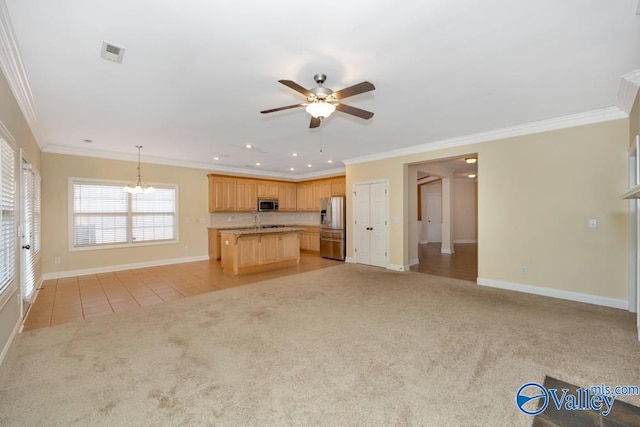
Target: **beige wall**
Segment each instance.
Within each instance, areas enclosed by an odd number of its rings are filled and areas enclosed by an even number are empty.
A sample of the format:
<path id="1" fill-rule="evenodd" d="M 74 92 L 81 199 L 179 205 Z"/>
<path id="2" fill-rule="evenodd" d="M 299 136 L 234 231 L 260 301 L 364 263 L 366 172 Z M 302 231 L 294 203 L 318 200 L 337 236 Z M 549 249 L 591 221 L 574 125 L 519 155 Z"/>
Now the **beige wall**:
<path id="1" fill-rule="evenodd" d="M 0 122 L 9 134 L 8 139 L 13 139 L 16 144 L 16 184 L 20 186 L 20 148 L 24 151 L 35 171 L 40 171 L 40 150 L 8 85 L 4 75 L 0 72 Z M 12 334 L 20 320 L 20 297 L 19 292 L 15 292 L 12 296 L 0 310 L 0 355 L 4 351 L 9 343 Z M 41 264 L 40 257 L 36 257 L 36 280 L 40 279 Z M 17 284 L 20 284 L 20 271 L 18 262 L 16 276 Z M 16 243 L 17 262 L 21 252 L 19 248 L 19 242 Z M 17 198 L 17 214 L 20 218 L 20 199 Z M 20 195 L 20 188 L 17 188 L 17 194 Z"/>
<path id="2" fill-rule="evenodd" d="M 127 248 L 80 251 L 69 252 L 68 247 L 68 177 L 116 180 L 135 182 L 136 164 L 132 162 L 43 153 L 42 158 L 42 167 L 43 181 L 42 187 L 43 233 L 42 245 L 43 249 L 43 271 L 44 275 L 64 272 L 140 263 L 144 263 L 207 256 L 207 229 L 210 215 L 208 211 L 208 182 L 206 170 L 142 163 L 143 181 L 150 183 L 165 183 L 178 184 L 179 204 L 179 243 Z M 54 257 L 61 257 L 61 264 L 54 264 Z"/>
<path id="3" fill-rule="evenodd" d="M 454 219 L 454 227 L 453 232 L 454 242 L 467 242 L 477 240 L 476 220 L 477 216 L 476 194 L 477 186 L 476 181 L 468 179 L 456 179 L 454 182 L 454 207 L 453 211 Z"/>
<path id="4" fill-rule="evenodd" d="M 410 217 L 407 211 L 408 199 L 416 196 L 415 191 L 406 191 L 409 186 L 407 165 L 477 152 L 479 160 L 478 185 L 478 202 L 479 278 L 582 293 L 627 300 L 627 204 L 618 197 L 627 189 L 627 152 L 629 119 L 618 120 L 453 148 L 346 166 L 348 189 L 355 182 L 385 178 L 389 180 L 390 252 L 389 261 L 393 266 L 408 265 L 410 248 L 416 244 L 414 235 L 408 235 L 404 229 Z M 589 218 L 598 218 L 599 226 L 596 230 L 586 227 Z M 348 195 L 347 221 L 352 222 L 351 200 Z M 348 241 L 347 256 L 353 256 L 353 243 Z M 520 275 L 520 266 L 527 266 L 529 274 Z"/>

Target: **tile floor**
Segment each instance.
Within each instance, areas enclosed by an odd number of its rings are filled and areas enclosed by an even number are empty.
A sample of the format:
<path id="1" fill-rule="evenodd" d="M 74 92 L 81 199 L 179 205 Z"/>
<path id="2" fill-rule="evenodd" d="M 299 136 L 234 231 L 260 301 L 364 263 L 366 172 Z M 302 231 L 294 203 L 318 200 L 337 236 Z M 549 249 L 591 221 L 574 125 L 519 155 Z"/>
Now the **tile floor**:
<path id="1" fill-rule="evenodd" d="M 220 261 L 214 262 L 206 261 L 138 269 L 44 281 L 39 291 L 36 301 L 30 309 L 24 323 L 24 331 L 51 326 L 73 321 L 108 315 L 117 312 L 130 310 L 171 300 L 227 288 L 341 264 L 341 262 L 322 258 L 318 255 L 302 253 L 300 265 L 272 271 L 242 276 L 233 276 L 222 272 Z"/>

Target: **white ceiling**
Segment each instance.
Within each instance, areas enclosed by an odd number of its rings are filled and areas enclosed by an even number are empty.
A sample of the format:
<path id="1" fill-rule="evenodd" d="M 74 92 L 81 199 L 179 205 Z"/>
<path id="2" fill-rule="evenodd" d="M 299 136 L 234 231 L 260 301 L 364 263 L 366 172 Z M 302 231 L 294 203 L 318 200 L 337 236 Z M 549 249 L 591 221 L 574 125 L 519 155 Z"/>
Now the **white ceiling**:
<path id="1" fill-rule="evenodd" d="M 638 0 L 416 0 L 394 1 L 366 0 L 309 2 L 242 0 L 230 1 L 184 0 L 0 0 L 5 3 L 32 94 L 34 132 L 43 151 L 135 159 L 135 145 L 143 145 L 142 160 L 297 178 L 329 173 L 343 167 L 342 161 L 540 121 L 617 106 L 621 76 L 640 68 L 640 16 L 636 14 Z M 344 103 L 376 113 L 369 121 L 336 112 L 317 129 L 309 129 L 309 116 L 302 108 L 264 115 L 258 111 L 305 101 L 301 95 L 276 81 L 287 78 L 311 89 L 315 73 L 327 73 L 326 87 L 336 90 L 367 80 L 376 85 L 376 91 L 346 99 Z M 122 65 L 99 58 L 103 40 L 126 48 Z M 256 145 L 254 151 L 241 148 L 247 143 Z"/>

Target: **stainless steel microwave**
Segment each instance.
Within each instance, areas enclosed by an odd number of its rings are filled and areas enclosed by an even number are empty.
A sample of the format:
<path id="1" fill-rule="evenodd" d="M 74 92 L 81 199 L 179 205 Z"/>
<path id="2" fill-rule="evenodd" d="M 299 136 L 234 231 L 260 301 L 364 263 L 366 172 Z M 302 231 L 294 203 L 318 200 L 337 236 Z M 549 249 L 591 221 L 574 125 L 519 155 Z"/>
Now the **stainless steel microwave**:
<path id="1" fill-rule="evenodd" d="M 278 200 L 274 199 L 258 199 L 258 211 L 262 212 L 271 211 L 277 211 L 278 209 Z"/>

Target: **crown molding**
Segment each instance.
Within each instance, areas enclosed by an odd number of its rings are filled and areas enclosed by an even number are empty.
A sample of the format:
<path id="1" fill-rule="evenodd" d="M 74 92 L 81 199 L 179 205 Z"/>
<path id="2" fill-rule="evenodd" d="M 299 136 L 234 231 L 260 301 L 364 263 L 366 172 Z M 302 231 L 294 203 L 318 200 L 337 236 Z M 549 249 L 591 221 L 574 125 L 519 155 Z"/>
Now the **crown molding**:
<path id="1" fill-rule="evenodd" d="M 627 118 L 628 114 L 616 107 L 602 109 L 529 123 L 510 127 L 432 142 L 384 152 L 376 153 L 370 155 L 343 160 L 344 165 L 349 165 L 397 157 L 410 155 L 456 147 L 471 145 L 501 139 L 538 133 L 619 119 Z"/>
<path id="2" fill-rule="evenodd" d="M 640 82 L 640 70 L 636 70 L 622 76 L 619 88 L 617 106 L 628 115 L 630 113 L 638 93 Z"/>
<path id="3" fill-rule="evenodd" d="M 44 141 L 43 133 L 38 121 L 32 93 L 22 61 L 11 22 L 8 9 L 5 0 L 0 0 L 0 67 L 34 137 L 38 146 L 42 148 Z"/>
<path id="4" fill-rule="evenodd" d="M 346 169 L 343 167 L 303 174 L 290 174 L 244 168 L 227 167 L 205 162 L 185 161 L 177 159 L 169 159 L 155 156 L 144 156 L 144 163 L 200 169 L 204 170 L 208 173 L 215 173 L 270 178 L 276 178 L 294 182 L 340 175 L 344 175 Z M 137 154 L 129 154 L 103 151 L 59 145 L 48 145 L 42 149 L 42 153 L 48 153 L 104 159 L 137 162 Z"/>

